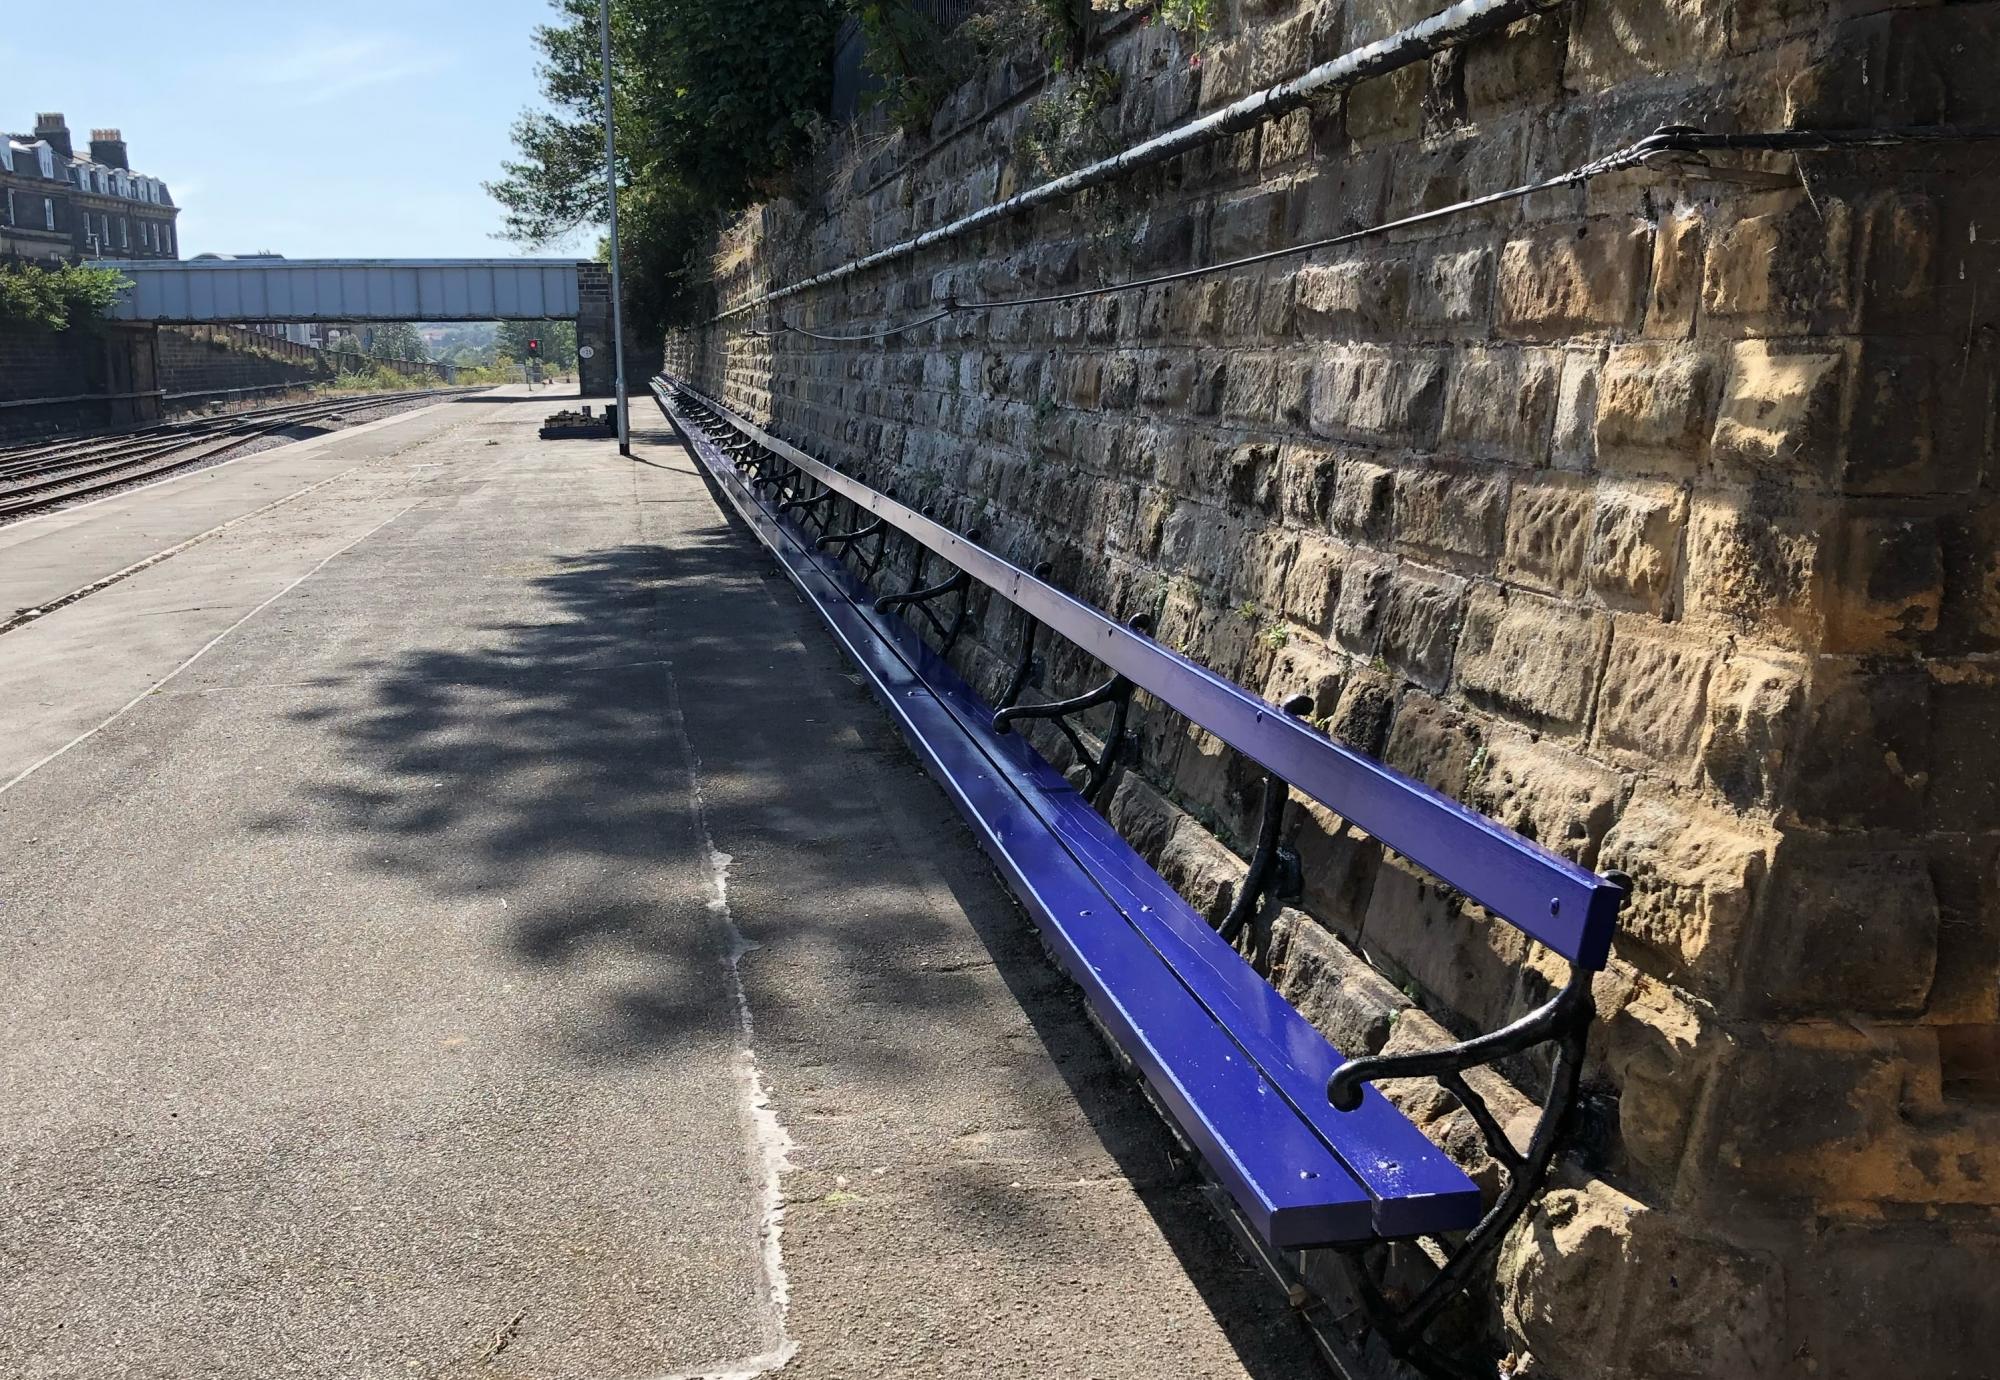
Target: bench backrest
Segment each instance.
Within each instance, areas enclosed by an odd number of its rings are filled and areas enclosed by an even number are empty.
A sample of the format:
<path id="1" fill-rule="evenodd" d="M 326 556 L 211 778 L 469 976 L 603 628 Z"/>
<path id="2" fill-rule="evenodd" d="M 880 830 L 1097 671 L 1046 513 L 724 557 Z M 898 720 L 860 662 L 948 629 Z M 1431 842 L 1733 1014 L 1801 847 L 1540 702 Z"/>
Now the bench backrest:
<path id="1" fill-rule="evenodd" d="M 1580 967 L 1595 970 L 1605 965 L 1624 892 L 1620 886 L 1536 844 L 1429 787 L 1327 736 L 1248 691 L 893 498 L 825 464 L 714 401 L 694 394 L 744 434 L 942 557 L 1230 746 Z"/>

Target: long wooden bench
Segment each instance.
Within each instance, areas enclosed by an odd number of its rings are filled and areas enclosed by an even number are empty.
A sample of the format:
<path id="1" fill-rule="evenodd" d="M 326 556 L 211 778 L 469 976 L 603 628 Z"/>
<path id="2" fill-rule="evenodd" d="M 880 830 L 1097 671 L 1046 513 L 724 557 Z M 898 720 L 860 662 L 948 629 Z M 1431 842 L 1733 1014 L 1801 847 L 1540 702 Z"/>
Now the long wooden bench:
<path id="1" fill-rule="evenodd" d="M 794 447 L 676 380 L 654 380 L 657 401 L 697 460 L 826 621 L 1041 928 L 1048 946 L 1253 1228 L 1271 1247 L 1344 1246 L 1421 1236 L 1455 1238 L 1445 1267 L 1416 1298 L 1397 1308 L 1364 1289 L 1376 1327 L 1399 1352 L 1417 1343 L 1426 1322 L 1497 1244 L 1543 1182 L 1572 1102 L 1593 1009 L 1588 978 L 1605 963 L 1627 882 L 1591 873 L 1313 729 L 1309 724 L 1119 622 L 918 511 Z M 1238 954 L 1233 933 L 1285 872 L 1279 825 L 1291 789 L 1299 789 L 1571 961 L 1572 978 L 1551 1001 L 1501 1031 L 1434 1051 L 1348 1059 Z M 1260 843 L 1229 920 L 1214 929 L 1124 841 L 1094 806 L 1111 778 L 1132 687 L 1142 687 L 1269 772 Z M 1468 1110 L 1507 1176 L 1506 1189 L 1487 1207 L 1469 1177 L 1371 1085 L 1379 1078 L 1431 1075 Z M 945 658 L 964 628 L 971 582 L 986 584 L 1028 615 L 1019 662 L 999 705 L 986 703 Z M 1542 1117 L 1526 1148 L 1515 1146 L 1462 1074 L 1545 1043 L 1556 1046 Z M 1111 678 L 1093 693 L 1043 706 L 1019 703 L 1043 628 L 1063 636 L 1109 667 Z M 1034 752 L 1014 725 L 1051 717 L 1088 766 L 1081 789 Z M 915 543 L 910 587 L 884 594 L 870 587 L 892 539 Z M 1095 750 L 1068 723 L 1069 714 L 1110 704 L 1115 723 Z M 930 560 L 941 559 L 949 573 L 926 585 Z"/>

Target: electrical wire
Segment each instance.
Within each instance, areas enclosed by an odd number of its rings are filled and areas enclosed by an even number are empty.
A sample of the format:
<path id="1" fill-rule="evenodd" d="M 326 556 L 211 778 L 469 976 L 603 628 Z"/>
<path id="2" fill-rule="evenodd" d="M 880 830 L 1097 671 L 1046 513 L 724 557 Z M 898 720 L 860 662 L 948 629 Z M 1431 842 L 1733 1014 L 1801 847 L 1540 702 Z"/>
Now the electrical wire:
<path id="1" fill-rule="evenodd" d="M 1572 185 L 1674 156 L 1697 158 L 1710 151 L 1757 152 L 1820 152 L 2000 140 L 2000 126 L 1934 126 L 1885 129 L 1801 130 L 1713 134 L 1682 126 L 1665 126 L 1646 137 L 1602 157 L 1559 174 L 1360 229 L 1198 267 L 1092 287 L 1007 299 L 948 299 L 942 307 L 916 320 L 872 331 L 852 334 L 819 333 L 782 319 L 775 327 L 750 329 L 751 336 L 770 337 L 791 334 L 831 343 L 876 341 L 921 328 L 958 313 L 1066 303 L 1222 274 L 1289 258 L 1300 257 Z"/>

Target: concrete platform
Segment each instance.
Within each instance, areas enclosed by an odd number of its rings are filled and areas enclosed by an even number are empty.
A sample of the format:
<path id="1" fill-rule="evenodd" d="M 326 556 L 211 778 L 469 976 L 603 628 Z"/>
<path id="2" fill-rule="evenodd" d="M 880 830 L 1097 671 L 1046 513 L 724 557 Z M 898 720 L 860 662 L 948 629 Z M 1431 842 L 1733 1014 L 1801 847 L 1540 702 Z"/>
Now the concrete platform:
<path id="1" fill-rule="evenodd" d="M 40 601 L 142 568 L 0 639 L 0 1222 L 0 1375 L 33 1377 L 722 1376 L 1302 1376 L 1316 1363 L 1270 1288 L 1237 1259 L 1157 1122 L 1120 1075 L 948 808 L 751 539 L 731 527 L 678 447 L 643 431 L 630 461 L 602 442 L 534 442 L 549 395 L 452 404 L 94 506 L 30 535 L 0 531 L 0 589 Z"/>

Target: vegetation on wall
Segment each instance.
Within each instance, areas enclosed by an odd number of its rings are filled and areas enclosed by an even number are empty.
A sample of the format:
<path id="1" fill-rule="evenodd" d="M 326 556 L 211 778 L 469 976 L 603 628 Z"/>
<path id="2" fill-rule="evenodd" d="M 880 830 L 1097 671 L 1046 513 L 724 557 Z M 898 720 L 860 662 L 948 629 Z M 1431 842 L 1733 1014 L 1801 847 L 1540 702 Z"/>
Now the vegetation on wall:
<path id="1" fill-rule="evenodd" d="M 66 264 L 51 268 L 23 263 L 0 265 L 0 322 L 33 326 L 56 331 L 105 317 L 131 283 L 115 269 Z"/>

